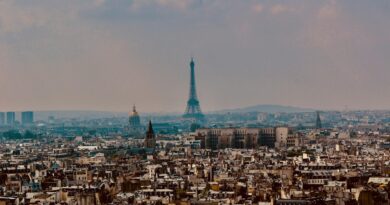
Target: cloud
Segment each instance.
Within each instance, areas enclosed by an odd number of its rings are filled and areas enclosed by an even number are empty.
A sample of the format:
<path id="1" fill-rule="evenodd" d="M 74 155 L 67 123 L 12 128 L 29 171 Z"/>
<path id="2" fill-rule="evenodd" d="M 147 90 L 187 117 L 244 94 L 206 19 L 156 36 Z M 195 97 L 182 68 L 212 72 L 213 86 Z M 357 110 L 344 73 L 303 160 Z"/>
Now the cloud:
<path id="1" fill-rule="evenodd" d="M 320 8 L 317 14 L 317 18 L 324 19 L 334 19 L 338 17 L 339 16 L 340 10 L 339 6 L 336 1 L 337 0 L 329 0 L 321 7 Z"/>
<path id="2" fill-rule="evenodd" d="M 270 10 L 271 14 L 276 15 L 288 12 L 292 12 L 296 11 L 296 9 L 289 5 L 283 4 L 277 4 L 272 6 L 271 6 Z"/>
<path id="3" fill-rule="evenodd" d="M 156 0 L 157 4 L 164 6 L 176 8 L 181 9 L 187 9 L 188 7 L 192 2 L 193 1 L 187 0 Z"/>
<path id="4" fill-rule="evenodd" d="M 313 18 L 308 21 L 306 33 L 307 39 L 309 44 L 308 45 L 318 49 L 325 49 L 331 52 L 347 49 L 348 46 L 352 46 L 366 44 L 370 44 L 370 39 L 369 35 L 366 30 L 360 27 L 361 22 L 356 21 L 349 17 L 345 10 L 343 10 L 342 5 L 335 0 L 328 0 L 315 12 Z M 331 48 L 334 51 L 330 51 Z"/>
<path id="5" fill-rule="evenodd" d="M 104 0 L 85 0 L 84 3 L 78 4 L 76 3 L 80 1 L 71 0 L 65 1 L 54 0 L 50 1 L 44 0 L 40 0 L 34 1 L 34 3 L 26 1 L 10 0 L 2 0 L 0 3 L 0 32 L 5 33 L 20 32 L 26 29 L 41 27 L 48 26 L 46 25 L 53 23 L 58 27 L 64 22 L 77 19 L 80 12 L 87 11 L 88 9 L 100 6 L 104 3 Z"/>
<path id="6" fill-rule="evenodd" d="M 308 29 L 306 33 L 308 35 L 308 39 L 311 46 L 321 48 L 327 48 L 333 46 L 335 42 L 340 40 L 349 36 L 349 32 L 348 27 L 345 27 L 344 20 L 341 15 L 339 6 L 336 1 L 328 1 L 320 7 L 316 13 L 314 13 L 314 16 L 308 25 Z"/>
<path id="7" fill-rule="evenodd" d="M 4 0 L 6 1 L 0 1 L 0 31 L 7 32 L 15 32 L 20 31 L 26 28 L 44 25 L 48 19 L 46 15 L 42 12 L 38 10 L 32 9 L 25 9 L 18 7 L 14 1 Z"/>
<path id="8" fill-rule="evenodd" d="M 336 108 L 339 104 L 360 106 L 366 103 L 371 107 L 388 104 L 390 96 L 383 88 L 390 88 L 385 78 L 388 74 L 390 39 L 389 8 L 362 0 L 351 1 L 323 0 L 266 1 L 252 0 L 247 1 L 227 0 L 43 0 L 0 0 L 0 94 L 0 107 L 7 109 L 23 109 L 28 107 L 40 109 L 92 109 L 125 110 L 133 103 L 142 104 L 143 110 L 162 111 L 181 111 L 185 103 L 188 86 L 188 58 L 193 53 L 197 59 L 197 72 L 199 92 L 204 110 L 229 106 L 236 107 L 246 104 L 257 104 L 266 101 L 272 103 L 291 103 L 295 105 L 313 107 L 319 106 Z M 373 104 L 359 100 L 361 95 L 370 99 L 376 99 L 377 89 L 384 92 Z M 277 76 L 278 84 L 268 76 Z M 329 99 L 329 92 L 335 98 Z M 346 99 L 345 94 L 352 97 Z M 349 90 L 359 90 L 354 93 Z"/>
<path id="9" fill-rule="evenodd" d="M 143 8 L 158 7 L 169 8 L 179 10 L 185 10 L 189 8 L 189 6 L 193 4 L 194 2 L 194 0 L 133 0 L 131 7 L 131 10 L 138 10 Z"/>
<path id="10" fill-rule="evenodd" d="M 107 1 L 105 0 L 94 0 L 95 7 L 96 6 L 100 6 L 105 5 L 103 4 Z"/>
<path id="11" fill-rule="evenodd" d="M 257 3 L 252 6 L 252 10 L 256 13 L 260 13 L 264 10 L 264 6 L 262 4 L 258 3 Z"/>

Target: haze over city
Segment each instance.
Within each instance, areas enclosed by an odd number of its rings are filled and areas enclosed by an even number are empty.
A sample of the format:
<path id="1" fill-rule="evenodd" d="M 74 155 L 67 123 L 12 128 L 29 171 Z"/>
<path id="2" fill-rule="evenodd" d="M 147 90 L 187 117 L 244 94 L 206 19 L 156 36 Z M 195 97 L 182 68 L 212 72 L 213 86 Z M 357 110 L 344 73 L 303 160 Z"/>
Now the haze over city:
<path id="1" fill-rule="evenodd" d="M 390 0 L 113 0 L 0 0 L 0 205 L 277 205 L 390 205 L 390 200 L 390 64 Z"/>
<path id="2" fill-rule="evenodd" d="M 388 80 L 390 60 L 390 2 L 385 0 L 368 1 L 360 0 L 318 0 L 269 1 L 255 0 L 242 1 L 230 0 L 86 0 L 81 1 L 39 0 L 32 1 L 2 0 L 0 6 L 0 107 L 5 110 L 92 110 L 127 111 L 136 103 L 143 112 L 182 112 L 188 96 L 188 64 L 191 57 L 195 58 L 198 94 L 204 112 L 260 104 L 277 104 L 319 109 L 376 109 L 390 109 L 390 97 Z"/>

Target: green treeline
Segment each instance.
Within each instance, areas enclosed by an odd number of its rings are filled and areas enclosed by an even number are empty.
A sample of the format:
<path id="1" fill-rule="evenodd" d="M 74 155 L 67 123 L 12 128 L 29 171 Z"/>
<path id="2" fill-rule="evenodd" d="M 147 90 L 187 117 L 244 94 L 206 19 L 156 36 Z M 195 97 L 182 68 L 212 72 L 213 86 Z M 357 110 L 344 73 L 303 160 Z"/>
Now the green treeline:
<path id="1" fill-rule="evenodd" d="M 38 136 L 34 133 L 28 130 L 23 133 L 22 133 L 17 130 L 11 130 L 1 133 L 1 136 L 6 139 L 12 140 L 21 139 L 36 139 L 37 137 Z"/>

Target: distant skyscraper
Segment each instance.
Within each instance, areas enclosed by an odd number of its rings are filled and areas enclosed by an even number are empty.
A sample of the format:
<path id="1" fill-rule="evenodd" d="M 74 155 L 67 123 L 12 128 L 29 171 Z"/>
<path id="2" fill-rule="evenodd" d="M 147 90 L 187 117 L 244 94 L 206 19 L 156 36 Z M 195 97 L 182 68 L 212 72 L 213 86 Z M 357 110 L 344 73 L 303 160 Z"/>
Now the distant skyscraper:
<path id="1" fill-rule="evenodd" d="M 4 112 L 0 112 L 0 125 L 5 125 L 6 121 L 5 120 L 5 113 Z"/>
<path id="2" fill-rule="evenodd" d="M 53 116 L 49 116 L 48 119 L 48 123 L 51 124 L 55 123 L 55 117 Z"/>
<path id="3" fill-rule="evenodd" d="M 154 149 L 156 144 L 156 140 L 154 132 L 151 121 L 149 121 L 149 124 L 144 143 L 144 147 L 147 148 L 152 148 Z"/>
<path id="4" fill-rule="evenodd" d="M 7 112 L 6 114 L 7 120 L 7 124 L 10 125 L 14 125 L 15 123 L 15 112 Z"/>
<path id="5" fill-rule="evenodd" d="M 183 116 L 185 118 L 191 118 L 199 120 L 202 120 L 204 117 L 201 110 L 199 101 L 197 95 L 196 89 L 195 72 L 195 64 L 193 60 L 194 59 L 191 59 L 190 66 L 190 87 L 189 98 L 187 102 L 187 106 L 185 112 Z"/>
<path id="6" fill-rule="evenodd" d="M 316 117 L 317 115 L 316 120 L 316 129 L 321 129 L 322 127 L 321 119 L 320 116 L 320 112 L 318 111 L 316 111 Z"/>
<path id="7" fill-rule="evenodd" d="M 22 116 L 21 121 L 22 119 L 22 124 L 32 124 L 34 121 L 34 115 L 32 111 L 26 111 L 21 113 Z"/>

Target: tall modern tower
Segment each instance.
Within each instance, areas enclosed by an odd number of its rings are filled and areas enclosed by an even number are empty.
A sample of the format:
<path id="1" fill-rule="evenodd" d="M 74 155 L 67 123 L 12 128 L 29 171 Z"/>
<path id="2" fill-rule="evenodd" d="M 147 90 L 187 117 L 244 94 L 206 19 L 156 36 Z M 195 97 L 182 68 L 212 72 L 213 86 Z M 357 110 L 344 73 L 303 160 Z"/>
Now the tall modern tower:
<path id="1" fill-rule="evenodd" d="M 4 112 L 0 112 L 0 126 L 3 125 L 7 124 L 6 123 L 6 121 L 5 118 L 6 120 L 5 116 L 6 116 Z"/>
<path id="2" fill-rule="evenodd" d="M 195 72 L 195 64 L 193 60 L 194 59 L 191 59 L 190 66 L 190 85 L 189 98 L 187 102 L 187 106 L 185 112 L 183 116 L 185 118 L 190 118 L 200 120 L 204 119 L 204 115 L 203 115 L 201 110 L 199 101 L 197 95 L 196 89 Z"/>
<path id="3" fill-rule="evenodd" d="M 316 111 L 316 129 L 321 129 L 322 127 L 321 119 L 320 116 L 320 112 L 318 111 Z"/>
<path id="4" fill-rule="evenodd" d="M 15 112 L 8 112 L 6 113 L 7 121 L 7 125 L 14 125 L 15 123 L 15 118 L 16 120 L 15 116 Z"/>
<path id="5" fill-rule="evenodd" d="M 22 119 L 21 117 L 22 121 L 22 124 L 32 124 L 34 121 L 34 113 L 31 111 L 26 111 L 21 113 Z"/>

